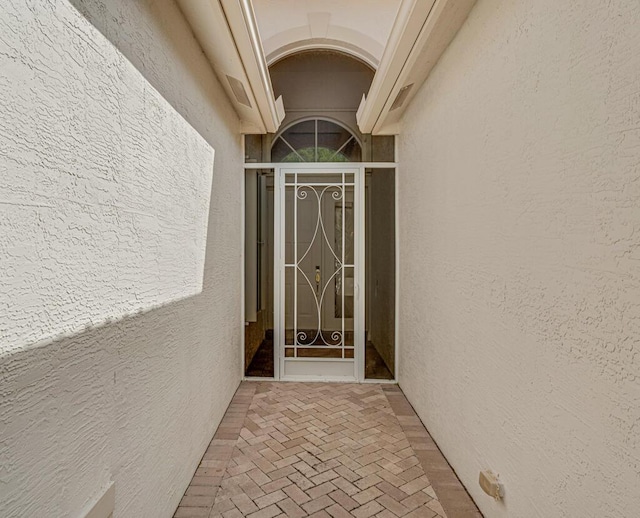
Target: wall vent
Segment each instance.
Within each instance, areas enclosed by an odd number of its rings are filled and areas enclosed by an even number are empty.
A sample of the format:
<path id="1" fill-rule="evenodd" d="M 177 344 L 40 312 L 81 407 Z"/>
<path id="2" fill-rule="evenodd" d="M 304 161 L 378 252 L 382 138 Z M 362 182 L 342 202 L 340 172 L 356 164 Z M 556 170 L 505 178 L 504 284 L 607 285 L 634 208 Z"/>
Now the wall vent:
<path id="1" fill-rule="evenodd" d="M 413 83 L 403 87 L 399 92 L 393 104 L 389 110 L 392 111 L 401 107 L 404 103 L 414 84 Z"/>
<path id="2" fill-rule="evenodd" d="M 228 75 L 226 76 L 232 91 L 238 103 L 242 104 L 250 108 L 252 107 L 244 86 L 241 81 Z"/>

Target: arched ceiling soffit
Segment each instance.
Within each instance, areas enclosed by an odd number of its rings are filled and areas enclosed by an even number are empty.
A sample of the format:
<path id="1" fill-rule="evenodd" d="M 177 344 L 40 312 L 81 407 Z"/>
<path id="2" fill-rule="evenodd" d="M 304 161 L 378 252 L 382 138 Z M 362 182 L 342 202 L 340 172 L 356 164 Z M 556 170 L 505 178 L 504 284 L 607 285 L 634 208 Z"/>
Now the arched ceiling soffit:
<path id="1" fill-rule="evenodd" d="M 272 64 L 288 55 L 305 50 L 316 49 L 329 49 L 352 55 L 376 69 L 379 63 L 400 4 L 400 0 L 326 0 L 320 2 L 316 0 L 252 0 L 258 23 L 264 51 L 268 64 Z"/>
<path id="2" fill-rule="evenodd" d="M 310 38 L 305 40 L 298 40 L 284 45 L 277 48 L 266 56 L 267 64 L 270 66 L 283 59 L 294 54 L 310 50 L 329 50 L 342 53 L 353 57 L 361 61 L 366 64 L 374 70 L 376 70 L 379 64 L 379 59 L 361 47 L 342 40 L 336 40 L 325 38 Z"/>

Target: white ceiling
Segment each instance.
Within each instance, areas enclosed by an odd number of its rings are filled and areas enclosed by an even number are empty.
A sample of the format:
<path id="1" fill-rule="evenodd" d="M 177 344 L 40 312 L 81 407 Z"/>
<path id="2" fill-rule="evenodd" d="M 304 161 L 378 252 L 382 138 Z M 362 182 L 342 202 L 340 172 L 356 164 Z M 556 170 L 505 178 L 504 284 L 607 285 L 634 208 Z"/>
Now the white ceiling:
<path id="1" fill-rule="evenodd" d="M 258 24 L 265 55 L 269 64 L 288 54 L 308 48 L 332 48 L 345 51 L 356 55 L 376 68 L 380 61 L 398 10 L 401 0 L 252 0 Z"/>

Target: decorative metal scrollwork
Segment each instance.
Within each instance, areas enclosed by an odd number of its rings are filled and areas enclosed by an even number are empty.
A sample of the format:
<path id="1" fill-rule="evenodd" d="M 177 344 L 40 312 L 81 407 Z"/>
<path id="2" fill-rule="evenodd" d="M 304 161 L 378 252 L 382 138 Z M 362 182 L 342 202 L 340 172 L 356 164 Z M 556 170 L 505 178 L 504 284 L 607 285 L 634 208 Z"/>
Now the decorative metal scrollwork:
<path id="1" fill-rule="evenodd" d="M 314 298 L 317 316 L 317 328 L 311 339 L 307 331 L 300 331 L 295 334 L 295 346 L 310 346 L 314 345 L 325 346 L 344 346 L 344 337 L 342 332 L 333 330 L 327 339 L 322 330 L 322 307 L 328 288 L 337 276 L 343 272 L 344 268 L 343 260 L 338 255 L 327 235 L 322 216 L 322 200 L 326 193 L 330 192 L 332 199 L 337 201 L 344 200 L 344 187 L 340 185 L 327 185 L 319 192 L 315 186 L 302 184 L 295 187 L 295 194 L 298 199 L 303 200 L 307 199 L 310 192 L 314 193 L 317 201 L 317 217 L 313 235 L 307 248 L 294 265 L 297 271 L 302 275 Z M 311 281 L 300 265 L 310 252 L 319 234 L 320 233 L 335 261 L 336 268 L 330 277 L 324 282 L 319 294 L 315 291 Z M 297 239 L 294 246 L 297 246 Z"/>

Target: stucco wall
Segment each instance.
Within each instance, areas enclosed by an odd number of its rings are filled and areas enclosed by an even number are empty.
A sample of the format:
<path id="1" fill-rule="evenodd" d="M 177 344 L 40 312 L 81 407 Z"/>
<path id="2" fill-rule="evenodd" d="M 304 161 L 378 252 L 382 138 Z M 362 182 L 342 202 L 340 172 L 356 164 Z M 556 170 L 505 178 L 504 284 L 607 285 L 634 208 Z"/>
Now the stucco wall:
<path id="1" fill-rule="evenodd" d="M 107 40 L 70 7 L 50 11 L 42 4 L 30 11 L 25 4 L 19 12 L 7 4 L 2 15 L 5 51 L 0 66 L 4 71 L 1 85 L 3 153 L 0 157 L 0 189 L 4 216 L 0 222 L 0 244 L 5 272 L 0 281 L 0 352 L 82 329 L 201 292 L 214 150 Z M 20 17 L 19 28 L 10 15 L 14 13 Z M 85 26 L 68 27 L 79 19 Z M 37 29 L 38 23 L 46 26 L 46 32 Z M 49 37 L 59 43 L 52 46 Z"/>
<path id="2" fill-rule="evenodd" d="M 237 118 L 174 2 L 84 1 L 13 1 L 0 5 L 0 54 L 2 61 L 0 133 L 3 183 L 13 182 L 19 194 L 7 199 L 3 188 L 3 254 L 10 262 L 17 253 L 23 259 L 8 269 L 3 262 L 0 307 L 10 308 L 9 319 L 2 320 L 3 353 L 0 363 L 0 516 L 78 516 L 114 480 L 116 485 L 116 517 L 171 517 L 238 383 L 241 370 L 240 348 L 241 168 Z M 10 290 L 27 279 L 37 279 L 24 289 L 36 302 L 13 296 Z M 6 232 L 11 221 L 19 221 L 20 237 Z M 43 205 L 43 196 L 50 196 L 54 209 Z M 217 152 L 212 176 L 212 147 Z M 42 321 L 66 324 L 42 326 Z M 41 270 L 50 258 L 46 275 Z M 25 218 L 13 218 L 19 210 Z"/>
<path id="3" fill-rule="evenodd" d="M 636 517 L 640 509 L 640 153 L 640 3 L 627 1 L 481 0 L 407 111 L 400 148 L 401 170 L 399 193 L 400 227 L 400 384 L 486 517 Z M 480 469 L 497 470 L 506 487 L 506 501 L 497 504 L 481 492 L 477 480 Z"/>

